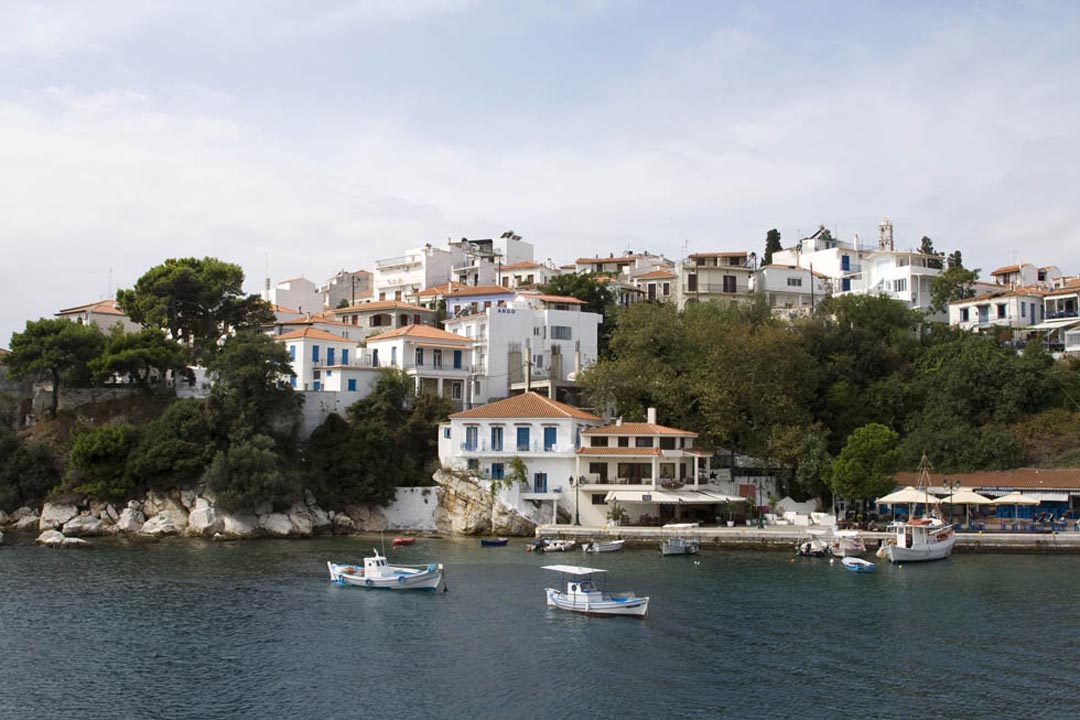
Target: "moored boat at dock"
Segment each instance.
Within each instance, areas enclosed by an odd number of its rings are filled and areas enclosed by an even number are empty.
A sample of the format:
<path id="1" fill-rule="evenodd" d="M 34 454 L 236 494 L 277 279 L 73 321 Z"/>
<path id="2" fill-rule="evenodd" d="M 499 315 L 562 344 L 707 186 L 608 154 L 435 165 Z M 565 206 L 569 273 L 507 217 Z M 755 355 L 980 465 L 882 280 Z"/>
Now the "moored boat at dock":
<path id="1" fill-rule="evenodd" d="M 595 540 L 584 543 L 582 546 L 583 551 L 589 553 L 613 552 L 622 550 L 625 542 L 623 539 L 605 541 Z"/>

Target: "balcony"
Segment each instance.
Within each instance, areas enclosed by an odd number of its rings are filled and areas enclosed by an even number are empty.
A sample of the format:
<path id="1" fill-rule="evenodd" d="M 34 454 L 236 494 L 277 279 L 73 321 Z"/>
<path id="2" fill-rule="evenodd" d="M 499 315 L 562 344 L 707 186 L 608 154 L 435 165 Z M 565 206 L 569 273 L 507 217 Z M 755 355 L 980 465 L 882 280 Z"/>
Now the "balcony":
<path id="1" fill-rule="evenodd" d="M 558 443 L 545 449 L 543 441 L 535 441 L 525 445 L 517 445 L 511 438 L 496 446 L 485 440 L 478 440 L 474 443 L 464 442 L 460 444 L 461 451 L 465 453 L 475 453 L 480 454 L 484 453 L 503 454 L 556 454 L 573 455 L 576 449 L 574 445 L 569 443 Z"/>
<path id="2" fill-rule="evenodd" d="M 688 284 L 683 284 L 683 292 L 691 294 L 695 293 L 704 294 L 725 294 L 732 295 L 749 292 L 747 288 L 740 289 L 737 285 L 733 288 L 729 286 L 725 289 L 724 283 L 703 283 L 699 282 L 695 289 L 691 289 Z"/>
<path id="3" fill-rule="evenodd" d="M 407 255 L 383 259 L 381 260 L 376 260 L 375 264 L 377 268 L 384 268 L 400 266 L 405 266 L 413 264 L 420 264 L 421 260 L 421 256 L 415 255 Z"/>

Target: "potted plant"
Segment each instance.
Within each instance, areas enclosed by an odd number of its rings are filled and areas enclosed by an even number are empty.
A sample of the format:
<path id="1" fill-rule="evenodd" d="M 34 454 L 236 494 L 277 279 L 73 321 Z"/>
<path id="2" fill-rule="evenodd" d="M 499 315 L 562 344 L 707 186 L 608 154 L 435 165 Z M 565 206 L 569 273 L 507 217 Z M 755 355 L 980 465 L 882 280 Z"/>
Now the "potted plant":
<path id="1" fill-rule="evenodd" d="M 733 511 L 732 504 L 729 500 L 724 503 L 724 509 L 726 517 L 726 523 L 727 527 L 734 527 Z"/>
<path id="2" fill-rule="evenodd" d="M 609 526 L 615 527 L 619 525 L 623 522 L 627 521 L 628 515 L 625 509 L 620 506 L 617 502 L 614 502 L 607 512 L 606 516 Z"/>

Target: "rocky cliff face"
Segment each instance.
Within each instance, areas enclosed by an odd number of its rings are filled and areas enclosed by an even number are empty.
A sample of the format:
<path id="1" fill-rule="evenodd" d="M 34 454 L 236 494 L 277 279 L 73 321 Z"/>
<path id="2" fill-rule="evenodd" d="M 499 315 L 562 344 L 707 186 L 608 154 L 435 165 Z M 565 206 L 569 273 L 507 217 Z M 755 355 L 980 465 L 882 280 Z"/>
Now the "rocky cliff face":
<path id="1" fill-rule="evenodd" d="M 442 532 L 459 535 L 470 535 L 489 534 L 519 536 L 529 536 L 534 534 L 536 525 L 489 491 L 474 479 L 440 471 L 433 476 L 441 489 L 435 518 L 438 529 Z"/>

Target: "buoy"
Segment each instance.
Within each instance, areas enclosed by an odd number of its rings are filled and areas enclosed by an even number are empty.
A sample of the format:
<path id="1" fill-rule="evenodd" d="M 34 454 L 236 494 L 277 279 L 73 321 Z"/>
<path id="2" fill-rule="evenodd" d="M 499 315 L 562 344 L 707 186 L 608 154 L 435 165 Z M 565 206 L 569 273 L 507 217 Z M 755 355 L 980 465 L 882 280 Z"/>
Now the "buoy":
<path id="1" fill-rule="evenodd" d="M 795 558 L 792 558 L 788 561 L 791 563 L 795 563 Z"/>

